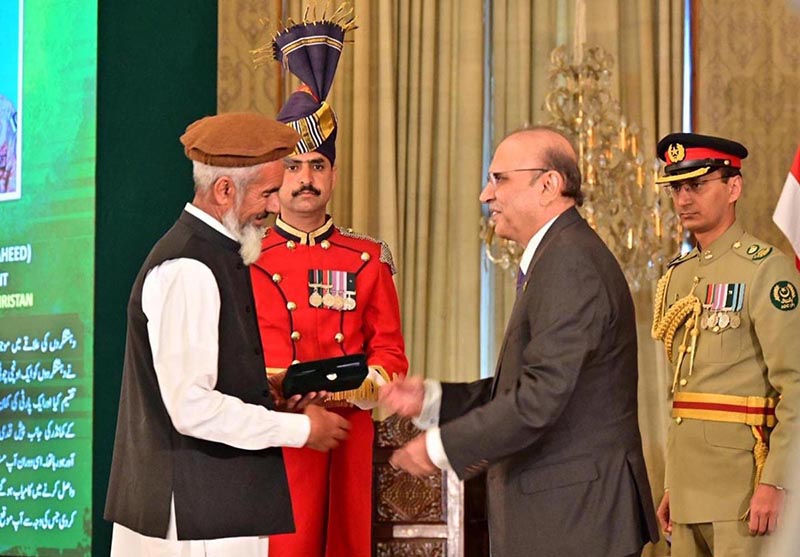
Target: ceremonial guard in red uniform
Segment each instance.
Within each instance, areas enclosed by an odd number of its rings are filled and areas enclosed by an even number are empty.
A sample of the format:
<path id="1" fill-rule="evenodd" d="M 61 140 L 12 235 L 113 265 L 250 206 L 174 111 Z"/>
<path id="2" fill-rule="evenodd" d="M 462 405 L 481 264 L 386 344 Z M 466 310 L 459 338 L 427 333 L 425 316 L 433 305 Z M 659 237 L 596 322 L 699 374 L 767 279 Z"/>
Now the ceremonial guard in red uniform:
<path id="1" fill-rule="evenodd" d="M 353 24 L 349 16 L 338 10 L 331 20 L 299 23 L 276 35 L 274 55 L 305 83 L 289 99 L 277 117 L 302 135 L 294 153 L 284 159 L 284 181 L 279 193 L 282 214 L 264 238 L 261 258 L 252 266 L 252 279 L 267 371 L 274 379 L 293 363 L 360 353 L 365 353 L 370 374 L 358 390 L 331 394 L 327 404 L 351 422 L 350 438 L 327 454 L 301 449 L 284 450 L 297 533 L 270 537 L 270 557 L 368 557 L 371 553 L 371 499 L 373 427 L 370 410 L 376 403 L 378 386 L 407 371 L 391 254 L 386 244 L 335 226 L 326 210 L 336 179 L 335 156 L 336 118 L 326 99 L 341 50 L 345 31 Z"/>

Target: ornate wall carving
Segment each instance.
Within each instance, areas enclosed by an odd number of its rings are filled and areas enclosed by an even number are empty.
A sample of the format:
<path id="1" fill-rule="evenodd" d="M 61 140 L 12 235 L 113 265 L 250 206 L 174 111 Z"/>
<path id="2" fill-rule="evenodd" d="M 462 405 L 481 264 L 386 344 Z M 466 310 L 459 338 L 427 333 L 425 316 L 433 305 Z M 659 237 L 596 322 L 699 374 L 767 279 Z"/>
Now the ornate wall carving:
<path id="1" fill-rule="evenodd" d="M 382 542 L 377 544 L 376 551 L 376 557 L 445 557 L 446 545 L 444 540 L 396 540 L 389 542 Z"/>
<path id="2" fill-rule="evenodd" d="M 800 51 L 797 47 L 796 38 L 800 29 L 800 14 L 794 4 L 783 0 L 764 0 L 760 2 L 743 2 L 735 0 L 704 0 L 693 2 L 693 14 L 695 18 L 695 131 L 739 140 L 748 147 L 750 154 L 743 164 L 744 192 L 737 208 L 737 215 L 748 231 L 791 254 L 791 248 L 771 218 L 800 139 Z"/>
<path id="3" fill-rule="evenodd" d="M 376 464 L 375 473 L 377 488 L 377 499 L 376 517 L 378 521 L 385 522 L 442 523 L 447 521 L 443 499 L 442 478 L 441 474 L 422 478 L 417 478 L 403 472 L 394 469 L 387 464 Z"/>
<path id="4" fill-rule="evenodd" d="M 382 421 L 376 423 L 376 442 L 379 447 L 394 448 L 400 447 L 421 433 L 421 431 L 412 424 L 410 420 L 400 418 L 395 414 Z"/>

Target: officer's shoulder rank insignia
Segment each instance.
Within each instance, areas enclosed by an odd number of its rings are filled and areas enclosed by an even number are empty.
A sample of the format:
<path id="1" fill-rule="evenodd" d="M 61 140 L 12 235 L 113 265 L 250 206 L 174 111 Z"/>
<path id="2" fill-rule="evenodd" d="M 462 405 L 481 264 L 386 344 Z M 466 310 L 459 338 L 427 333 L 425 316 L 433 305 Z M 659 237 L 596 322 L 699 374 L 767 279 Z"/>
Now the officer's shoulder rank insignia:
<path id="1" fill-rule="evenodd" d="M 772 287 L 770 291 L 770 300 L 777 309 L 784 311 L 789 311 L 795 309 L 798 304 L 798 295 L 796 287 L 790 281 L 777 281 Z"/>
<path id="2" fill-rule="evenodd" d="M 747 248 L 746 253 L 751 256 L 754 256 L 761 248 L 761 246 L 757 244 L 752 244 Z"/>
<path id="3" fill-rule="evenodd" d="M 757 261 L 765 258 L 773 252 L 773 248 L 768 246 L 760 249 L 752 256 L 753 261 Z"/>

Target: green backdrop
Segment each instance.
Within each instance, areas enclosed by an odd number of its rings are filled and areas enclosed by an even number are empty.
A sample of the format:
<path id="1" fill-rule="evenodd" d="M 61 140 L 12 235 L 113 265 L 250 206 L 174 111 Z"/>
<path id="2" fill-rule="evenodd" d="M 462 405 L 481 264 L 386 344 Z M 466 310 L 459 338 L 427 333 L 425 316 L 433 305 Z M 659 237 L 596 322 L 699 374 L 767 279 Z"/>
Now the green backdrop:
<path id="1" fill-rule="evenodd" d="M 126 306 L 132 282 L 150 248 L 178 217 L 184 203 L 192 198 L 191 164 L 185 159 L 178 139 L 190 121 L 216 112 L 217 34 L 217 2 L 209 0 L 103 0 L 99 2 L 98 44 L 97 217 L 95 256 L 95 370 L 93 512 L 93 556 L 109 555 L 111 525 L 102 520 L 117 414 L 126 325 Z"/>
<path id="2" fill-rule="evenodd" d="M 0 555 L 33 555 L 46 546 L 49 555 L 88 556 L 91 543 L 92 416 L 94 239 L 96 111 L 96 10 L 94 0 L 25 0 L 23 10 L 17 0 L 5 0 L 2 9 L 3 26 L 18 25 L 20 13 L 24 13 L 22 40 L 22 95 L 16 100 L 17 141 L 22 141 L 22 155 L 16 167 L 18 199 L 4 199 L 0 204 L 0 272 L 5 275 L 0 292 L 0 397 Z M 17 41 L 3 45 L 0 55 L 17 60 Z M 11 72 L 4 73 L 5 86 L 18 74 L 16 61 Z"/>

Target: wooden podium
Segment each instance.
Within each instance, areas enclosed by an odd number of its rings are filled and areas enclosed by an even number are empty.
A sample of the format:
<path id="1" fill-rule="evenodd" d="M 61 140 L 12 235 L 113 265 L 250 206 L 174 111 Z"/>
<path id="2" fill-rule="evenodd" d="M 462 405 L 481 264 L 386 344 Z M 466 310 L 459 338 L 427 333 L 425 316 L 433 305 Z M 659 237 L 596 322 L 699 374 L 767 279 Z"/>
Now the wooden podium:
<path id="1" fill-rule="evenodd" d="M 388 462 L 392 451 L 421 433 L 409 420 L 393 416 L 381 422 L 376 422 L 376 429 L 373 476 L 373 557 L 489 557 L 488 534 L 485 509 L 485 479 L 483 475 L 463 483 L 454 475 L 441 472 L 427 478 L 416 478 L 392 468 Z"/>

